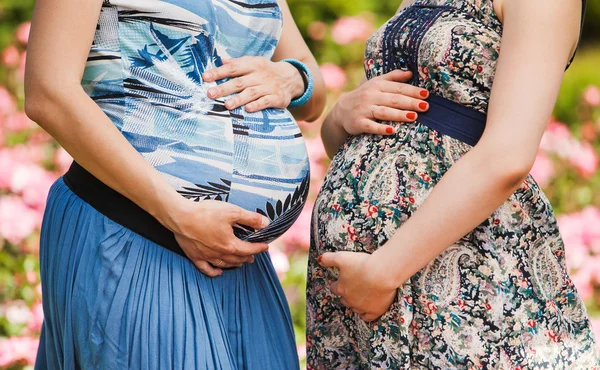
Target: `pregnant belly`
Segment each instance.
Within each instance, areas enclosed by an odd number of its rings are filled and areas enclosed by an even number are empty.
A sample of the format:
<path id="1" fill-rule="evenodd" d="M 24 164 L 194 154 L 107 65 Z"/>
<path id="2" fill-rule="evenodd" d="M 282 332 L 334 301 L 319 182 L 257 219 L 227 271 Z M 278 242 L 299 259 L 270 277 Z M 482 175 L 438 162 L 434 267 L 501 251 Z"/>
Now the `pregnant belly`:
<path id="1" fill-rule="evenodd" d="M 351 138 L 334 157 L 315 203 L 313 219 L 313 238 L 319 241 L 320 252 L 343 250 L 361 252 L 373 252 L 380 246 L 386 243 L 399 227 L 411 216 L 427 197 L 434 186 L 456 159 L 465 152 L 466 147 L 452 139 L 444 137 L 424 126 L 416 124 L 399 125 L 396 134 L 391 136 L 364 135 Z"/>
<path id="2" fill-rule="evenodd" d="M 188 122 L 181 119 L 163 122 L 160 127 L 153 125 L 154 136 L 128 132 L 124 126 L 123 133 L 138 150 L 172 185 L 181 195 L 195 201 L 210 200 L 225 201 L 251 211 L 261 213 L 270 219 L 271 223 L 267 228 L 257 231 L 240 225 L 234 229 L 237 236 L 245 240 L 256 242 L 270 242 L 284 233 L 294 222 L 302 210 L 308 193 L 309 177 L 309 163 L 304 141 L 298 126 L 287 110 L 271 109 L 251 114 L 239 110 L 189 118 Z"/>

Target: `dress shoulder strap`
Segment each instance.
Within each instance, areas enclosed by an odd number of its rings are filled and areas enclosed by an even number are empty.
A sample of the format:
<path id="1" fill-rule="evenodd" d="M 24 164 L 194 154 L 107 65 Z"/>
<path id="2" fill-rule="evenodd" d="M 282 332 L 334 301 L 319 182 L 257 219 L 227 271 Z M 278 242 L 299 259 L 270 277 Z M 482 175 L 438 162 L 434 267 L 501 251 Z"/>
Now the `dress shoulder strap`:
<path id="1" fill-rule="evenodd" d="M 582 0 L 582 12 L 581 19 L 580 34 L 579 39 L 581 39 L 581 37 L 583 29 L 584 22 L 586 9 L 587 1 L 588 0 Z M 576 52 L 576 50 L 573 54 L 573 55 L 567 66 L 567 68 L 569 67 L 574 59 Z"/>

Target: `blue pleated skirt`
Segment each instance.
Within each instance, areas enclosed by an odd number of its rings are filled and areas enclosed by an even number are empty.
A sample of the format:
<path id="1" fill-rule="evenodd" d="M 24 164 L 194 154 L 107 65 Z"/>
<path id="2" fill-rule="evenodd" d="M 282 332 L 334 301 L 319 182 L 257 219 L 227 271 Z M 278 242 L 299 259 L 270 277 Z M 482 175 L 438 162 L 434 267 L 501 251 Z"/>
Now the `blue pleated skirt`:
<path id="1" fill-rule="evenodd" d="M 40 247 L 41 276 L 45 319 L 35 369 L 230 369 L 283 370 L 299 368 L 293 330 L 287 301 L 267 253 L 257 255 L 254 263 L 224 272 L 222 276 L 215 278 L 206 277 L 188 260 L 167 250 L 110 220 L 72 193 L 61 178 L 51 188 L 43 222 Z"/>

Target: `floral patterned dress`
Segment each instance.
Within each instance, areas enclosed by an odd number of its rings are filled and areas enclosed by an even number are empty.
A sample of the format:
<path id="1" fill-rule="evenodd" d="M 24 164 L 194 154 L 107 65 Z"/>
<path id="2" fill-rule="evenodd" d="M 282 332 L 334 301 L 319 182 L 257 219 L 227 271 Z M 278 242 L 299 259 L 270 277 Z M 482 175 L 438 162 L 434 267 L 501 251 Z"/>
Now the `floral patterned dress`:
<path id="1" fill-rule="evenodd" d="M 394 136 L 363 135 L 349 138 L 334 158 L 314 207 L 307 289 L 307 345 L 309 369 L 599 369 L 596 347 L 585 307 L 566 271 L 564 247 L 551 206 L 531 175 L 515 193 L 478 227 L 453 245 L 403 285 L 388 312 L 375 322 L 365 323 L 330 292 L 329 285 L 335 277 L 332 271 L 320 267 L 316 260 L 323 252 L 348 251 L 371 253 L 384 244 L 417 209 L 447 170 L 469 150 L 471 146 L 417 123 L 399 125 Z M 371 78 L 398 68 L 414 71 L 414 83 L 435 94 L 481 112 L 486 112 L 500 46 L 502 27 L 490 0 L 418 0 L 394 17 L 374 34 L 367 44 L 365 62 L 366 76 Z"/>

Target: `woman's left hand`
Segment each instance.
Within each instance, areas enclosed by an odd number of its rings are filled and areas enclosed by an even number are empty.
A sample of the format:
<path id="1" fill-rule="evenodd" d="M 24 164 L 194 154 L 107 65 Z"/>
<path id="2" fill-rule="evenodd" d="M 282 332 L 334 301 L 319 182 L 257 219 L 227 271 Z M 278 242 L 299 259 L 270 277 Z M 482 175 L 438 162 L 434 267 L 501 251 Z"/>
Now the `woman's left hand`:
<path id="1" fill-rule="evenodd" d="M 339 270 L 339 279 L 332 283 L 330 288 L 332 293 L 340 297 L 342 304 L 350 308 L 359 315 L 361 319 L 367 322 L 374 321 L 386 312 L 392 304 L 397 294 L 397 288 L 389 287 L 380 269 L 372 263 L 372 255 L 364 253 L 348 252 L 337 252 L 333 253 L 324 253 L 318 260 L 321 266 L 330 268 L 336 266 Z"/>
<path id="2" fill-rule="evenodd" d="M 228 96 L 235 93 L 239 94 L 226 100 L 225 107 L 230 110 L 244 105 L 247 112 L 254 112 L 269 108 L 286 108 L 295 97 L 301 96 L 304 92 L 304 81 L 298 69 L 286 62 L 275 62 L 263 57 L 242 57 L 223 61 L 224 65 L 215 69 L 206 71 L 202 76 L 203 80 L 207 82 L 213 82 L 228 78 L 232 79 L 208 90 L 208 97 L 212 99 Z"/>

